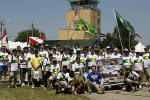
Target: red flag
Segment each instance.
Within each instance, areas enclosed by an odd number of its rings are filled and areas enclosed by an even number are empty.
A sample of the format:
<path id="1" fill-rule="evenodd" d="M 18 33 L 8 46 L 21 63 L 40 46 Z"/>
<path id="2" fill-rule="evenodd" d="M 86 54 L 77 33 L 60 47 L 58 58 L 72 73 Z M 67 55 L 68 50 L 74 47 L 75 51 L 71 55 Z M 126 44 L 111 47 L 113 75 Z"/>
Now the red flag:
<path id="1" fill-rule="evenodd" d="M 30 42 L 30 45 L 35 44 L 40 44 L 44 42 L 44 37 L 42 36 L 40 37 L 31 37 L 29 38 Z"/>
<path id="2" fill-rule="evenodd" d="M 9 48 L 8 41 L 6 28 L 4 28 L 4 33 L 2 39 L 2 46 L 5 46 L 6 48 L 6 52 L 10 53 Z"/>
<path id="3" fill-rule="evenodd" d="M 142 38 L 142 37 L 139 33 L 135 32 L 135 35 L 140 38 Z"/>
<path id="4" fill-rule="evenodd" d="M 4 28 L 4 33 L 2 39 L 2 45 L 7 47 L 5 48 L 8 48 L 8 40 L 7 35 L 6 28 Z"/>

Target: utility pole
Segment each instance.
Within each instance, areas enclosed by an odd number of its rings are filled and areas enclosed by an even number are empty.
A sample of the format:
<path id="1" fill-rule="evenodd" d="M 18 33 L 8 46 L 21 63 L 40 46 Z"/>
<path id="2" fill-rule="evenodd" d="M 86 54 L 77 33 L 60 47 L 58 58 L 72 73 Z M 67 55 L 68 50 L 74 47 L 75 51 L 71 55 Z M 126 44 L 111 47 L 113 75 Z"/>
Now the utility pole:
<path id="1" fill-rule="evenodd" d="M 32 24 L 32 37 L 33 37 L 34 25 L 33 21 Z"/>
<path id="2" fill-rule="evenodd" d="M 3 29 L 3 25 L 5 25 L 3 20 L 2 19 L 1 17 L 0 25 L 1 37 L 0 36 L 1 44 L 2 47 L 2 39 Z"/>

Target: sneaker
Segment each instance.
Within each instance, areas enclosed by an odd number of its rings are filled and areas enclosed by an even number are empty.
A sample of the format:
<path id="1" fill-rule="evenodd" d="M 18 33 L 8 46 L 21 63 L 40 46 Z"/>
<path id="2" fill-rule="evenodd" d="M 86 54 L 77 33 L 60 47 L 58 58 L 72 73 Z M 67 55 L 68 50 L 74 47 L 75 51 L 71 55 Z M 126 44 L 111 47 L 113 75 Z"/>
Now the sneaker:
<path id="1" fill-rule="evenodd" d="M 46 88 L 45 86 L 43 87 L 46 92 L 48 92 L 48 88 Z"/>
<path id="2" fill-rule="evenodd" d="M 139 85 L 139 89 L 142 89 L 142 87 L 143 86 Z"/>
<path id="3" fill-rule="evenodd" d="M 10 86 L 7 87 L 10 88 Z"/>
<path id="4" fill-rule="evenodd" d="M 133 86 L 131 92 L 131 93 L 135 92 L 135 88 Z"/>
<path id="5" fill-rule="evenodd" d="M 149 86 L 148 81 L 147 83 L 146 81 L 145 85 L 148 89 Z"/>
<path id="6" fill-rule="evenodd" d="M 39 85 L 43 88 L 44 88 L 44 85 Z"/>
<path id="7" fill-rule="evenodd" d="M 22 82 L 21 87 L 24 87 L 25 85 L 25 83 L 23 83 Z"/>
<path id="8" fill-rule="evenodd" d="M 90 90 L 87 92 L 90 94 L 93 92 Z"/>
<path id="9" fill-rule="evenodd" d="M 33 86 L 32 84 L 32 89 L 35 88 L 34 84 Z"/>

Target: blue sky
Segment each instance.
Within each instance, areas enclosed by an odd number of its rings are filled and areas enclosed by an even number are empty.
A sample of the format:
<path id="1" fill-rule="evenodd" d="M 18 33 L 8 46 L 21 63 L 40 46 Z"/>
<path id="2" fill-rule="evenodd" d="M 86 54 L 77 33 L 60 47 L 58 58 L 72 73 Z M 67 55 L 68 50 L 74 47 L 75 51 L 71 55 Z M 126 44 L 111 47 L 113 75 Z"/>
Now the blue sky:
<path id="1" fill-rule="evenodd" d="M 47 39 L 51 40 L 55 40 L 59 38 L 59 34 L 58 30 L 61 29 L 65 28 L 66 24 L 66 12 L 70 7 L 68 0 L 0 0 L 0 16 L 5 22 L 7 29 L 8 36 L 9 40 L 13 40 L 17 35 L 19 31 L 29 29 L 31 29 L 31 25 L 33 21 L 34 23 L 36 28 L 46 33 Z M 150 5 L 150 0 L 101 0 L 101 1 L 97 7 L 101 9 L 102 15 L 102 33 L 113 32 L 113 29 L 116 24 L 113 13 L 112 9 L 114 8 L 126 19 L 131 22 L 137 32 L 141 34 L 144 37 L 141 39 L 136 38 L 146 45 L 146 44 L 150 44 L 150 38 L 149 40 L 150 34 L 150 8 L 149 3 Z"/>

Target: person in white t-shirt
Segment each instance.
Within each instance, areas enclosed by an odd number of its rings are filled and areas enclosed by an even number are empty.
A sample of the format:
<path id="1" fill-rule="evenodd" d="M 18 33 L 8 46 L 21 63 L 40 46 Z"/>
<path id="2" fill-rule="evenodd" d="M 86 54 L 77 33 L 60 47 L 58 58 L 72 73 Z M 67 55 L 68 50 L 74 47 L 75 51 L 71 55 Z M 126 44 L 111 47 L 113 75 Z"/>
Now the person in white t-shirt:
<path id="1" fill-rule="evenodd" d="M 122 57 L 123 59 L 123 63 L 124 69 L 125 71 L 126 67 L 130 67 L 131 69 L 132 65 L 131 67 L 132 63 L 131 61 L 132 61 L 131 55 L 130 57 L 129 52 L 129 50 L 128 49 L 124 49 L 124 56 Z"/>
<path id="2" fill-rule="evenodd" d="M 50 78 L 49 76 L 48 84 L 51 84 L 52 82 L 54 85 L 57 79 L 57 76 L 60 71 L 60 65 L 58 64 L 56 59 L 53 59 L 53 63 L 50 70 L 51 74 Z"/>
<path id="3" fill-rule="evenodd" d="M 8 70 L 8 65 L 7 67 L 8 59 L 8 53 L 6 51 L 6 47 L 4 46 L 1 47 L 0 58 L 0 81 L 2 77 L 3 72 L 4 74 L 4 81 L 6 81 L 6 75 L 7 77 L 6 73 Z"/>
<path id="4" fill-rule="evenodd" d="M 144 73 L 146 76 L 146 85 L 148 88 L 149 83 L 150 73 L 150 53 L 148 48 L 145 48 L 145 53 L 143 54 L 144 68 Z"/>
<path id="5" fill-rule="evenodd" d="M 24 80 L 25 80 L 26 73 L 27 63 L 26 59 L 24 55 L 24 52 L 20 53 L 19 59 L 20 73 L 21 85 L 22 87 L 25 86 Z"/>
<path id="6" fill-rule="evenodd" d="M 79 90 L 83 87 L 84 84 L 82 83 L 84 82 L 83 77 L 83 70 L 84 66 L 83 63 L 80 63 L 80 58 L 78 57 L 77 56 L 76 61 L 72 66 L 72 69 L 74 76 L 73 88 L 75 85 L 76 84 L 78 84 L 77 88 L 74 90 L 74 94 L 77 95 Z"/>
<path id="7" fill-rule="evenodd" d="M 107 46 L 105 54 L 105 58 L 108 59 L 112 58 L 112 54 L 111 53 L 110 48 L 111 47 Z"/>
<path id="8" fill-rule="evenodd" d="M 53 53 L 53 58 L 56 60 L 60 67 L 61 67 L 62 55 L 61 55 L 57 53 L 57 50 L 54 46 L 53 51 L 52 55 Z"/>
<path id="9" fill-rule="evenodd" d="M 129 54 L 132 58 L 136 56 L 135 47 L 133 47 L 132 46 L 131 51 Z"/>
<path id="10" fill-rule="evenodd" d="M 57 82 L 55 83 L 56 93 L 59 93 L 60 89 L 66 91 L 67 90 L 71 90 L 72 86 L 71 87 L 72 83 L 72 78 L 70 77 L 68 72 L 67 71 L 67 66 L 63 66 L 62 72 L 59 72 L 57 78 Z"/>
<path id="11" fill-rule="evenodd" d="M 70 68 L 70 62 L 71 58 L 68 51 L 68 48 L 65 48 L 64 55 L 63 53 L 62 60 L 62 66 L 67 66 L 67 69 L 69 72 Z"/>
<path id="12" fill-rule="evenodd" d="M 138 52 L 136 52 L 136 55 L 132 60 L 133 65 L 132 63 L 133 67 L 132 67 L 134 71 L 138 73 L 141 77 L 140 78 L 140 83 L 139 88 L 141 89 L 142 88 L 141 84 L 144 71 L 144 66 L 143 57 L 139 55 L 141 54 Z"/>
<path id="13" fill-rule="evenodd" d="M 104 55 L 103 49 L 100 49 L 98 53 L 98 60 L 100 60 L 104 59 L 105 56 Z"/>
<path id="14" fill-rule="evenodd" d="M 53 64 L 53 57 L 52 59 L 53 55 L 52 53 L 48 55 L 50 56 L 48 58 L 44 60 L 43 64 L 44 68 L 44 76 L 43 83 L 44 81 L 44 85 L 47 89 L 50 85 L 49 83 L 48 85 L 48 80 L 51 74 L 50 69 L 51 71 L 51 67 Z"/>
<path id="15" fill-rule="evenodd" d="M 17 55 L 17 50 L 15 49 L 11 52 L 13 52 L 13 54 L 9 56 L 8 60 L 9 59 L 8 65 L 10 72 L 10 76 L 8 86 L 9 89 L 10 87 L 12 78 L 14 78 L 14 84 L 16 89 L 17 87 L 16 83 L 17 81 L 17 74 L 19 70 L 19 68 L 18 63 L 19 59 Z"/>
<path id="16" fill-rule="evenodd" d="M 96 70 L 98 68 L 97 64 L 98 56 L 94 54 L 94 49 L 93 51 L 92 49 L 91 54 L 89 54 L 87 58 L 88 66 L 88 70 L 90 71 L 92 66 L 96 66 Z"/>
<path id="17" fill-rule="evenodd" d="M 27 53 L 26 59 L 27 63 L 27 67 L 28 77 L 28 85 L 27 86 L 31 85 L 30 84 L 31 78 L 31 70 L 32 66 L 31 61 L 31 57 L 34 57 L 35 56 L 34 52 L 34 48 L 31 48 L 29 53 Z"/>
<path id="18" fill-rule="evenodd" d="M 112 54 L 112 58 L 121 58 L 123 56 L 119 53 L 119 49 L 118 48 L 114 48 L 114 53 Z"/>

